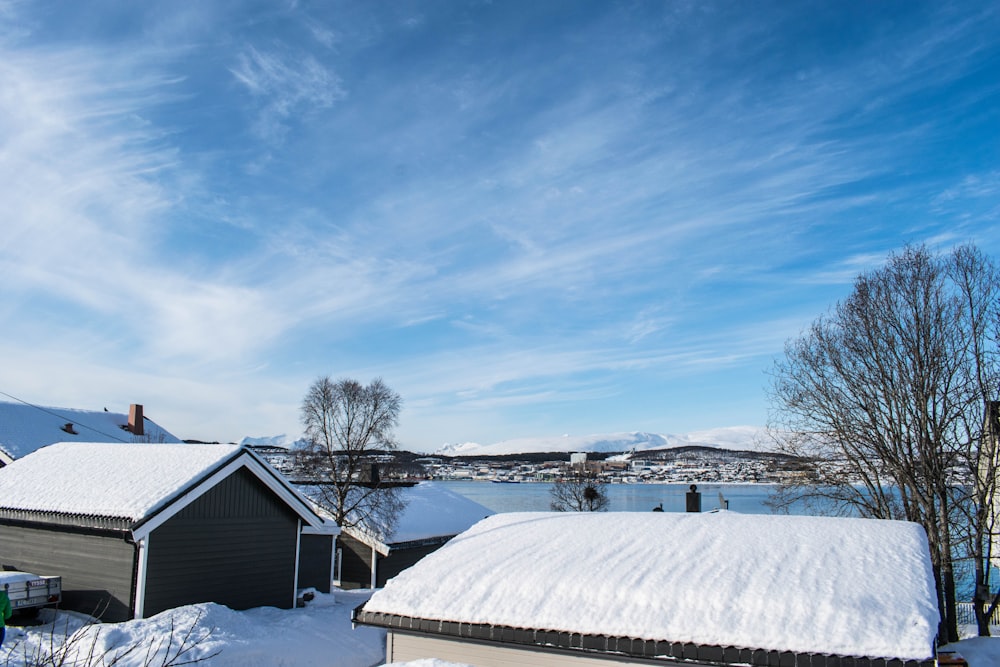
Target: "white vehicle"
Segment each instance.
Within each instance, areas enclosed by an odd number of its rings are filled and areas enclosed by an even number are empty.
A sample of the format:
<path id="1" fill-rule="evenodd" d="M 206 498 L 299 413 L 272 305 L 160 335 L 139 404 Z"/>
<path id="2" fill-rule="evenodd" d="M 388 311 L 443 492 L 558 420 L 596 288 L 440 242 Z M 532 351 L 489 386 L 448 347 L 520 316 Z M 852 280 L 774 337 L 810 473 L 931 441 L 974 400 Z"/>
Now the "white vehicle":
<path id="1" fill-rule="evenodd" d="M 18 571 L 0 571 L 0 587 L 4 588 L 8 595 L 13 613 L 26 610 L 30 613 L 44 606 L 51 605 L 57 605 L 61 600 L 61 576 L 41 576 L 30 573 Z"/>

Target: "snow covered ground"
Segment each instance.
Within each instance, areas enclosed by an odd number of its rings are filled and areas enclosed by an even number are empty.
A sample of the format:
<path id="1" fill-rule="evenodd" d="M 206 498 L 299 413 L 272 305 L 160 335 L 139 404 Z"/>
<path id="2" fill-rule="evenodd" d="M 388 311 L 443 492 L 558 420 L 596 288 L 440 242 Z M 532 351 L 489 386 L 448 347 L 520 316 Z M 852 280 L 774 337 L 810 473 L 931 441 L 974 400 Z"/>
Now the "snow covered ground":
<path id="1" fill-rule="evenodd" d="M 952 645 L 941 647 L 940 651 L 953 651 L 959 654 L 967 660 L 970 667 L 995 667 L 1000 666 L 1000 626 L 991 626 L 991 633 L 997 636 L 989 637 L 975 637 L 975 627 L 970 625 L 962 635 L 970 637 Z"/>
<path id="2" fill-rule="evenodd" d="M 305 608 L 286 610 L 268 607 L 237 611 L 212 603 L 191 605 L 164 612 L 148 619 L 112 624 L 86 625 L 88 617 L 72 613 L 43 610 L 40 617 L 44 625 L 8 628 L 7 637 L 0 651 L 0 666 L 21 667 L 32 662 L 28 659 L 47 649 L 52 639 L 59 645 L 67 634 L 73 638 L 66 644 L 79 655 L 87 654 L 93 645 L 96 655 L 108 655 L 108 660 L 92 662 L 94 666 L 110 664 L 113 658 L 134 646 L 138 647 L 117 663 L 117 667 L 138 667 L 146 664 L 147 650 L 158 655 L 150 664 L 161 665 L 166 654 L 175 655 L 180 648 L 185 634 L 190 632 L 188 659 L 209 657 L 200 664 L 212 667 L 310 667 L 320 665 L 336 665 L 340 667 L 369 667 L 384 663 L 385 632 L 374 628 L 351 628 L 351 610 L 369 598 L 370 591 L 340 591 L 331 595 L 318 594 Z M 169 641 L 173 627 L 173 642 Z"/>
<path id="3" fill-rule="evenodd" d="M 192 639 L 199 642 L 188 657 L 195 658 L 215 655 L 200 663 L 208 667 L 312 667 L 320 665 L 342 667 L 367 667 L 383 664 L 385 633 L 376 629 L 360 627 L 352 630 L 350 619 L 351 610 L 369 598 L 370 591 L 339 591 L 332 595 L 319 595 L 304 608 L 289 610 L 261 608 L 238 612 L 216 604 L 199 604 L 179 608 L 148 619 L 117 624 L 94 625 L 82 630 L 88 619 L 80 614 L 43 610 L 40 620 L 45 621 L 41 626 L 8 627 L 7 638 L 0 650 L 0 666 L 24 667 L 25 657 L 34 655 L 49 646 L 50 638 L 58 646 L 66 634 L 80 631 L 72 645 L 86 650 L 94 644 L 98 654 L 110 649 L 110 657 L 132 645 L 139 648 L 117 663 L 118 667 L 137 667 L 144 664 L 148 649 L 162 653 L 173 621 L 175 653 L 184 633 L 190 630 Z M 970 667 L 994 667 L 1000 664 L 1000 637 L 967 639 L 952 647 L 969 660 Z M 406 663 L 393 663 L 393 667 L 466 667 L 434 658 Z"/>

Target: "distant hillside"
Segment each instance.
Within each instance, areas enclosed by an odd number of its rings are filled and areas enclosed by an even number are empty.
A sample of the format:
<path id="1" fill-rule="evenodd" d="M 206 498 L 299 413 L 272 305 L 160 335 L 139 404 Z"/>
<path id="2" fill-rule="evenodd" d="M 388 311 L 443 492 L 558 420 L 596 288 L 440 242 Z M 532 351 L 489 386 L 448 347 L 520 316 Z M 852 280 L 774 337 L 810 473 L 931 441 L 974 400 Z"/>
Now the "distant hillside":
<path id="1" fill-rule="evenodd" d="M 704 447 L 744 451 L 767 452 L 774 448 L 760 427 L 737 426 L 695 432 L 679 435 L 670 435 L 641 432 L 632 432 L 578 436 L 567 435 L 563 436 L 513 439 L 486 445 L 475 443 L 447 444 L 436 451 L 437 455 L 452 456 L 501 456 L 505 455 L 550 452 L 581 452 L 602 453 L 657 450 L 680 447 Z"/>
<path id="2" fill-rule="evenodd" d="M 295 440 L 284 434 L 266 437 L 244 437 L 238 444 L 253 447 L 278 447 L 286 449 L 292 449 L 299 445 L 304 444 L 304 440 Z"/>

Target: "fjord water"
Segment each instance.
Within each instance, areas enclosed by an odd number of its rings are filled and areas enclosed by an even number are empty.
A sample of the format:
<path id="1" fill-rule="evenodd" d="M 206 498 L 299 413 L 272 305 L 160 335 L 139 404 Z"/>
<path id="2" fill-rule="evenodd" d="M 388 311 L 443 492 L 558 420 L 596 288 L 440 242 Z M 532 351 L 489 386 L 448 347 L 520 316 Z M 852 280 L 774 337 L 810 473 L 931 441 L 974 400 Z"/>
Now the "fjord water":
<path id="1" fill-rule="evenodd" d="M 550 484 L 538 482 L 514 483 L 494 483 L 486 481 L 442 481 L 436 482 L 497 512 L 536 511 L 550 511 Z M 685 512 L 685 495 L 689 490 L 689 484 L 610 484 L 605 487 L 610 502 L 609 511 L 650 511 L 662 503 L 663 510 L 669 512 Z M 719 492 L 729 501 L 728 508 L 733 511 L 755 514 L 771 513 L 771 509 L 764 503 L 776 487 L 765 484 L 698 484 L 698 490 L 702 495 L 702 511 L 709 511 L 720 507 Z"/>
<path id="2" fill-rule="evenodd" d="M 479 503 L 496 512 L 549 511 L 551 484 L 538 482 L 522 483 L 493 483 L 486 481 L 441 481 L 436 482 Z M 685 512 L 685 495 L 689 489 L 690 484 L 609 484 L 605 488 L 610 500 L 609 511 L 650 511 L 661 503 L 665 512 Z M 696 487 L 702 495 L 702 512 L 720 508 L 719 492 L 728 502 L 728 510 L 751 514 L 770 514 L 773 510 L 765 503 L 777 486 L 768 484 L 700 484 Z M 960 599 L 969 599 L 973 588 L 971 568 L 959 568 L 957 582 Z M 800 505 L 791 505 L 788 513 L 797 514 L 816 513 Z M 995 569 L 991 578 L 1000 576 Z"/>

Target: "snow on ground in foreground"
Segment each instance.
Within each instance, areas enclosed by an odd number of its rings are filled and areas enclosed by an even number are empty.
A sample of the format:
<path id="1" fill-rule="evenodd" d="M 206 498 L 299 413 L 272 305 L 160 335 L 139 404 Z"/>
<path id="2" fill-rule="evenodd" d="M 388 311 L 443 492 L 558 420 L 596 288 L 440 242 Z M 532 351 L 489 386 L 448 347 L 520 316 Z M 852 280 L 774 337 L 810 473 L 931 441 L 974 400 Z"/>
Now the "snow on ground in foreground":
<path id="1" fill-rule="evenodd" d="M 200 637 L 213 628 L 211 635 L 198 649 L 198 656 L 205 656 L 220 650 L 219 655 L 200 663 L 206 667 L 255 666 L 301 667 L 320 665 L 336 665 L 340 667 L 367 667 L 384 663 L 385 633 L 371 627 L 352 629 L 350 619 L 352 609 L 366 600 L 372 591 L 338 591 L 332 595 L 319 595 L 305 608 L 289 610 L 261 608 L 238 612 L 213 604 L 202 604 L 183 607 L 143 620 L 93 626 L 88 633 L 100 632 L 98 648 L 142 644 L 141 651 L 118 663 L 116 667 L 135 667 L 142 664 L 147 646 L 161 644 L 164 637 L 169 636 L 170 618 L 175 618 L 175 628 L 185 632 L 197 618 L 194 635 Z M 42 618 L 48 624 L 31 627 L 8 627 L 6 640 L 0 651 L 0 665 L 7 667 L 24 667 L 25 648 L 29 655 L 54 637 L 78 630 L 87 623 L 88 617 L 70 612 L 60 612 L 52 624 L 54 614 L 49 610 L 42 610 Z M 968 639 L 946 648 L 956 650 L 969 660 L 969 667 L 995 667 L 1000 664 L 1000 637 Z M 404 663 L 392 663 L 392 667 L 469 667 L 466 665 L 428 658 Z M 994 628 L 995 634 L 1000 634 L 1000 628 Z"/>
<path id="2" fill-rule="evenodd" d="M 975 626 L 968 626 L 960 635 L 968 637 L 954 644 L 941 647 L 938 651 L 954 651 L 966 659 L 970 667 L 993 667 L 1000 666 L 1000 635 L 1000 626 L 991 626 L 992 637 L 975 637 Z"/>
<path id="3" fill-rule="evenodd" d="M 147 619 L 114 624 L 95 624 L 81 630 L 87 619 L 82 615 L 60 611 L 53 624 L 51 611 L 44 609 L 42 619 L 51 622 L 35 627 L 8 627 L 7 637 L 0 651 L 0 664 L 10 667 L 23 667 L 26 655 L 34 655 L 54 637 L 58 639 L 79 630 L 72 644 L 86 652 L 93 645 L 99 655 L 110 649 L 112 655 L 134 645 L 141 647 L 115 664 L 119 667 L 132 667 L 144 664 L 147 649 L 158 647 L 162 656 L 174 622 L 174 653 L 184 633 L 193 628 L 190 636 L 197 644 L 188 655 L 192 659 L 216 655 L 200 663 L 209 667 L 292 667 L 335 664 L 341 667 L 369 667 L 384 662 L 385 632 L 375 628 L 351 627 L 351 610 L 367 599 L 371 591 L 338 591 L 331 595 L 320 594 L 304 608 L 284 610 L 267 606 L 239 612 L 210 602 L 176 608 Z M 162 664 L 158 658 L 152 665 Z"/>

